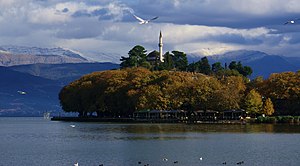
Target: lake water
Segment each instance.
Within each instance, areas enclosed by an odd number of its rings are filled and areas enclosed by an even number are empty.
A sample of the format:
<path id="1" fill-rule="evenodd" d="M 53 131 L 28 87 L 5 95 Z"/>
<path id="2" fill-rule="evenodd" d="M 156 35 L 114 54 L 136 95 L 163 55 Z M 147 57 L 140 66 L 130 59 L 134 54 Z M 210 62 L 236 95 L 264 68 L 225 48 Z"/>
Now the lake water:
<path id="1" fill-rule="evenodd" d="M 101 164 L 105 166 L 136 166 L 149 164 L 151 166 L 166 166 L 170 165 L 187 166 L 205 165 L 209 166 L 220 165 L 224 162 L 228 165 L 237 165 L 238 162 L 244 162 L 240 165 L 255 166 L 300 166 L 300 126 L 278 125 L 216 125 L 199 124 L 195 125 L 177 124 L 121 124 L 99 123 L 85 123 L 55 122 L 38 118 L 0 118 L 0 166 L 72 166 L 77 162 L 82 166 L 97 166 Z M 169 161 L 162 161 L 166 157 Z M 76 127 L 70 127 L 73 123 Z M 178 160 L 178 164 L 173 162 Z"/>

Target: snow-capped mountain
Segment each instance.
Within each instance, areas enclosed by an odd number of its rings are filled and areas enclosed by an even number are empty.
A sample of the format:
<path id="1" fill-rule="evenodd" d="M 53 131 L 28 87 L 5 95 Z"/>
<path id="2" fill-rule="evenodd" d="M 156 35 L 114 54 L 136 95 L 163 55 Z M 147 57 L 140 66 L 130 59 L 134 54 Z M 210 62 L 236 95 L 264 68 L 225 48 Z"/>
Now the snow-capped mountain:
<path id="1" fill-rule="evenodd" d="M 85 60 L 79 52 L 76 52 L 72 50 L 66 49 L 60 48 L 62 47 L 52 48 L 43 48 L 35 47 L 17 46 L 9 45 L 7 46 L 1 46 L 0 49 L 1 50 L 7 53 L 16 54 L 27 54 L 40 56 L 44 56 L 55 55 L 67 57 L 77 58 Z"/>
<path id="2" fill-rule="evenodd" d="M 225 63 L 225 62 L 229 63 L 232 61 L 240 61 L 244 63 L 248 63 L 255 60 L 260 59 L 266 56 L 268 56 L 269 55 L 263 52 L 251 50 L 238 50 L 236 51 L 230 51 L 223 54 L 219 55 L 210 56 L 209 58 L 213 63 L 216 62 L 221 62 Z"/>
<path id="3" fill-rule="evenodd" d="M 214 54 L 207 56 L 207 55 L 202 53 L 202 52 L 197 53 L 193 53 L 189 54 L 188 55 L 189 62 L 195 62 L 206 56 L 210 61 L 211 63 L 220 62 L 224 63 L 233 61 L 250 62 L 254 60 L 259 59 L 263 57 L 269 55 L 263 52 L 251 50 L 236 50 L 234 51 L 229 51 L 222 53 L 218 54 Z"/>
<path id="4" fill-rule="evenodd" d="M 116 53 L 108 53 L 98 52 L 90 51 L 86 53 L 85 53 L 89 60 L 97 62 L 109 62 L 113 63 L 120 64 L 120 61 L 121 55 Z"/>
<path id="5" fill-rule="evenodd" d="M 11 46 L 0 46 L 0 66 L 12 66 L 16 65 L 33 64 L 39 63 L 50 64 L 72 63 L 80 63 L 87 62 L 89 61 L 80 54 L 80 53 L 67 49 L 59 48 L 61 47 L 55 48 L 45 48 L 33 47 L 19 46 L 15 46 L 9 45 Z"/>

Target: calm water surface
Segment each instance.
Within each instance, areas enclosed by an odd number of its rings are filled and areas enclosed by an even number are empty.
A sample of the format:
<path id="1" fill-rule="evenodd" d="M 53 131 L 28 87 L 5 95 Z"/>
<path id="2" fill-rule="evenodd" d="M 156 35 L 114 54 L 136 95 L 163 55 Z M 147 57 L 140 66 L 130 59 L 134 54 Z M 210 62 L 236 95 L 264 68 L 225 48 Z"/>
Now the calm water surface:
<path id="1" fill-rule="evenodd" d="M 286 125 L 214 125 L 200 124 L 196 125 L 174 124 L 121 124 L 99 123 L 86 123 L 54 122 L 40 118 L 0 118 L 0 166 L 73 166 L 74 163 L 78 162 L 80 166 L 97 166 L 102 163 L 105 166 L 135 166 L 148 164 L 154 166 L 163 166 L 176 165 L 180 166 L 213 165 L 220 165 L 224 162 L 228 165 L 238 165 L 235 163 L 243 161 L 245 166 L 300 166 L 300 126 L 296 125 L 292 126 Z M 71 124 L 77 125 L 72 129 Z M 166 157 L 169 161 L 162 161 Z M 178 160 L 178 164 L 173 162 Z M 141 164 L 137 163 L 141 160 Z"/>

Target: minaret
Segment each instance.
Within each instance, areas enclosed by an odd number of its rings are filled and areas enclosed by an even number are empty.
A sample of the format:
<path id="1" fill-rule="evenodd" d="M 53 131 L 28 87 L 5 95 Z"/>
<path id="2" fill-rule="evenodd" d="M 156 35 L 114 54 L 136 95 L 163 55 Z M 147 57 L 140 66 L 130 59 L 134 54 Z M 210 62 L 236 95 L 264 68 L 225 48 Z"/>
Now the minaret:
<path id="1" fill-rule="evenodd" d="M 162 35 L 161 31 L 160 30 L 159 41 L 159 45 L 158 43 L 159 49 L 159 58 L 160 62 L 164 62 L 163 51 Z"/>

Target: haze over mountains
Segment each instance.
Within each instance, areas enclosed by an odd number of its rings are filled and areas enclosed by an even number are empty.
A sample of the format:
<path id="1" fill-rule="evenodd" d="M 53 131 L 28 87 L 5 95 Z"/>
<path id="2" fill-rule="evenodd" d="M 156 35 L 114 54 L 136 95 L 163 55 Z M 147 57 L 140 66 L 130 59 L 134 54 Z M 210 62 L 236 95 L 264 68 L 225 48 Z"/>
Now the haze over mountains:
<path id="1" fill-rule="evenodd" d="M 300 70 L 300 57 L 288 57 L 276 55 L 270 55 L 263 52 L 250 50 L 239 50 L 237 51 L 230 51 L 223 54 L 218 55 L 208 56 L 207 57 L 211 65 L 212 64 L 216 62 L 221 62 L 223 66 L 224 66 L 226 62 L 228 66 L 229 65 L 231 61 L 241 62 L 244 66 L 249 66 L 253 69 L 253 73 L 250 78 L 254 78 L 258 76 L 263 76 L 264 78 L 268 78 L 270 74 L 275 73 L 287 71 L 294 71 Z M 188 57 L 189 62 L 195 62 L 204 57 L 203 55 L 199 54 L 189 54 Z"/>
<path id="2" fill-rule="evenodd" d="M 59 48 L 46 48 L 15 46 L 0 46 L 0 74 L 1 78 L 0 85 L 0 116 L 42 116 L 44 112 L 51 112 L 55 115 L 62 112 L 58 98 L 58 93 L 62 87 L 86 74 L 96 71 L 115 69 L 119 68 L 119 57 L 114 54 L 97 53 L 100 55 L 90 58 L 99 61 L 97 62 L 88 60 L 84 54 L 67 49 Z M 266 78 L 272 73 L 277 72 L 292 71 L 296 71 L 300 69 L 300 58 L 294 57 L 287 57 L 275 55 L 269 55 L 265 53 L 257 51 L 240 50 L 227 52 L 223 54 L 210 56 L 208 58 L 210 63 L 220 62 L 224 65 L 226 62 L 228 64 L 232 61 L 241 61 L 243 65 L 250 66 L 254 71 L 252 78 L 259 76 Z M 196 62 L 204 56 L 200 54 L 187 54 L 190 62 Z M 116 63 L 105 62 L 108 59 Z M 21 94 L 17 91 L 23 91 L 27 94 Z"/>

